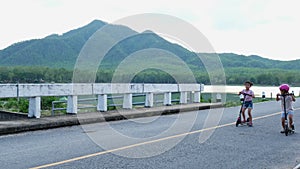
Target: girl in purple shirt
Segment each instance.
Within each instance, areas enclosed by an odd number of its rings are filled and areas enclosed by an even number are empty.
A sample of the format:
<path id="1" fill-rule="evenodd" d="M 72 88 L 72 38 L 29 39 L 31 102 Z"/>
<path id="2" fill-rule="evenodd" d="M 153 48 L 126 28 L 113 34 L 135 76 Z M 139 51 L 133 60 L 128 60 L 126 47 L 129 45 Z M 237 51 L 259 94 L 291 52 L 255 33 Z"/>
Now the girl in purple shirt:
<path id="1" fill-rule="evenodd" d="M 252 125 L 252 116 L 251 112 L 253 108 L 253 105 L 252 98 L 255 98 L 254 93 L 250 88 L 253 84 L 252 82 L 248 81 L 247 80 L 244 84 L 246 88 L 239 92 L 239 95 L 244 94 L 246 94 L 244 98 L 245 99 L 242 109 L 242 116 L 244 120 L 241 122 L 244 123 L 246 122 L 245 114 L 245 110 L 248 109 L 249 125 L 249 127 L 252 127 L 253 123 Z"/>

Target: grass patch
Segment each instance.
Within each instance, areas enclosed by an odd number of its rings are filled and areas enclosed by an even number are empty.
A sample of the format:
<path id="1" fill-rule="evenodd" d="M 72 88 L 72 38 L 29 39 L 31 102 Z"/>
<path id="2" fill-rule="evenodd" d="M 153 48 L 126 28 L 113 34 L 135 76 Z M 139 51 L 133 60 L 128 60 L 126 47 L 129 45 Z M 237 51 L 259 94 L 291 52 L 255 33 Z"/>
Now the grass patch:
<path id="1" fill-rule="evenodd" d="M 235 94 L 226 93 L 228 94 L 222 96 L 226 96 L 226 101 L 224 105 L 226 106 L 224 107 L 229 107 L 240 106 L 241 104 L 240 98 L 239 95 Z M 213 100 L 213 96 L 217 94 L 215 93 L 203 93 L 201 96 L 201 102 L 211 102 Z M 273 101 L 276 99 L 274 98 L 265 98 L 265 99 L 258 97 L 254 98 L 253 99 L 253 103 L 256 103 L 269 101 Z"/>

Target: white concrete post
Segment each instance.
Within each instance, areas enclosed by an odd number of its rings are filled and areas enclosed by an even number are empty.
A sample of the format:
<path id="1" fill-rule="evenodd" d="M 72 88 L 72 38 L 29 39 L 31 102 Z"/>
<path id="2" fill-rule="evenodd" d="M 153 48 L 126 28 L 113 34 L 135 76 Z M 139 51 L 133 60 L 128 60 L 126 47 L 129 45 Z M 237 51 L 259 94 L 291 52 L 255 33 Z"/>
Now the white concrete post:
<path id="1" fill-rule="evenodd" d="M 29 98 L 29 102 L 28 117 L 33 118 L 31 117 L 40 118 L 41 114 L 41 97 L 31 97 L 33 98 Z"/>
<path id="2" fill-rule="evenodd" d="M 201 92 L 199 91 L 195 91 L 194 94 L 194 103 L 200 103 L 201 97 Z"/>
<path id="3" fill-rule="evenodd" d="M 200 84 L 200 91 L 204 91 L 204 84 Z"/>
<path id="4" fill-rule="evenodd" d="M 145 102 L 145 107 L 153 107 L 153 93 L 146 93 Z"/>
<path id="5" fill-rule="evenodd" d="M 98 99 L 97 110 L 103 112 L 107 111 L 107 95 L 105 94 L 100 94 L 102 95 L 98 95 Z"/>
<path id="6" fill-rule="evenodd" d="M 126 109 L 132 109 L 132 94 L 131 93 L 129 94 L 124 94 L 123 101 L 123 108 Z"/>
<path id="7" fill-rule="evenodd" d="M 265 99 L 266 99 L 266 96 L 264 90 L 262 93 L 262 98 Z"/>
<path id="8" fill-rule="evenodd" d="M 67 113 L 76 114 L 77 114 L 77 104 L 78 96 L 68 96 L 67 107 Z"/>
<path id="9" fill-rule="evenodd" d="M 222 102 L 222 95 L 219 93 L 217 93 L 216 96 L 216 102 Z"/>
<path id="10" fill-rule="evenodd" d="M 168 92 L 164 93 L 164 105 L 169 106 L 171 105 L 171 92 Z"/>
<path id="11" fill-rule="evenodd" d="M 180 92 L 180 103 L 182 104 L 186 104 L 187 102 L 187 92 Z"/>

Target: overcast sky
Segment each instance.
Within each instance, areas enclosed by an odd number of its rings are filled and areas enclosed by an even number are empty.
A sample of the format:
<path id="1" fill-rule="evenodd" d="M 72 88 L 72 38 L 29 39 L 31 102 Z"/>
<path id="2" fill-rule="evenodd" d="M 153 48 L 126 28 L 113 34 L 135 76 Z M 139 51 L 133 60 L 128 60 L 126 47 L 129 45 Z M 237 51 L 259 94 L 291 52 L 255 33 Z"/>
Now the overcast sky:
<path id="1" fill-rule="evenodd" d="M 153 0 L 149 1 L 137 0 L 31 0 L 2 0 L 0 7 L 0 19 L 1 23 L 0 32 L 0 49 L 3 49 L 14 43 L 31 39 L 42 38 L 53 33 L 60 34 L 85 25 L 96 19 L 111 23 L 121 18 L 137 14 L 148 13 L 157 13 L 170 15 L 185 20 L 193 25 L 206 36 L 214 48 L 217 53 L 230 52 L 241 54 L 249 55 L 253 54 L 272 59 L 283 60 L 289 60 L 300 59 L 300 32 L 300 1 L 296 0 L 188 0 Z"/>

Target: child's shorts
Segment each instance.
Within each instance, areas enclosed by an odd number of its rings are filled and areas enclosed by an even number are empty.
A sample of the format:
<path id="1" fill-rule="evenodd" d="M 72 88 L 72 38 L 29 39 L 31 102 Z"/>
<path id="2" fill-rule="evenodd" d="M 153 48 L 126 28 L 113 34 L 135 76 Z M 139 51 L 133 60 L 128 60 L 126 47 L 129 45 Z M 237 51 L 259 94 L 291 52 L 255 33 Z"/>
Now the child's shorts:
<path id="1" fill-rule="evenodd" d="M 290 110 L 287 112 L 287 115 L 294 115 L 294 111 Z M 285 115 L 284 110 L 281 114 L 281 117 L 284 118 L 285 118 Z"/>
<path id="2" fill-rule="evenodd" d="M 253 109 L 253 105 L 252 101 L 245 101 L 245 104 L 244 102 L 243 108 L 246 108 Z"/>

